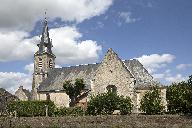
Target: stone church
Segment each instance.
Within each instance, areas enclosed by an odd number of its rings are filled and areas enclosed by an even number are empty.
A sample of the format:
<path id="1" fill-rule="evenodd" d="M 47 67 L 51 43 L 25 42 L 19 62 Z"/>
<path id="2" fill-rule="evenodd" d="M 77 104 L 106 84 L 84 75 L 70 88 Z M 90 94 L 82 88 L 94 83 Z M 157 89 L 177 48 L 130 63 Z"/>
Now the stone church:
<path id="1" fill-rule="evenodd" d="M 78 101 L 77 105 L 86 107 L 88 101 L 91 95 L 107 92 L 110 88 L 118 94 L 125 96 L 129 96 L 132 100 L 134 107 L 134 112 L 139 112 L 138 109 L 140 105 L 140 101 L 145 92 L 152 86 L 157 85 L 161 91 L 161 95 L 163 99 L 162 102 L 165 106 L 166 102 L 165 98 L 166 94 L 166 90 L 160 83 L 156 82 L 153 78 L 138 60 L 134 59 L 130 60 L 121 60 L 115 52 L 110 48 L 103 59 L 101 63 L 89 64 L 74 66 L 69 67 L 55 68 L 55 61 L 56 57 L 52 51 L 52 41 L 49 36 L 48 25 L 47 20 L 45 19 L 40 43 L 38 45 L 38 51 L 34 55 L 34 68 L 32 88 L 32 100 L 45 100 L 49 99 L 55 103 L 59 107 L 63 106 L 68 107 L 70 100 L 67 94 L 63 90 L 63 85 L 64 81 L 69 80 L 74 80 L 77 78 L 83 78 L 85 82 L 86 86 L 84 90 L 82 91 L 80 96 L 78 97 Z"/>

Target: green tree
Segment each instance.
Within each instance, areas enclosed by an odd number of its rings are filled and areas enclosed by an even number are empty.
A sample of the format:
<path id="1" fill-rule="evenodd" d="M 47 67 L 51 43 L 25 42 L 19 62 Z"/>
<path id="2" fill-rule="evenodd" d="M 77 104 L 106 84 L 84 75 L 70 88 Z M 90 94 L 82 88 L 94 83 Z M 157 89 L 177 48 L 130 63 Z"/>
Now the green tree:
<path id="1" fill-rule="evenodd" d="M 133 105 L 131 104 L 132 102 L 130 98 L 128 97 L 124 98 L 122 95 L 121 97 L 119 97 L 118 105 L 118 109 L 120 110 L 121 115 L 126 115 L 131 113 Z"/>
<path id="2" fill-rule="evenodd" d="M 63 84 L 63 86 L 64 90 L 71 100 L 70 105 L 70 106 L 74 106 L 76 102 L 77 98 L 80 94 L 83 89 L 85 88 L 85 84 L 83 79 L 76 79 L 74 84 L 73 85 L 72 81 L 68 80 L 70 81 L 65 81 Z"/>
<path id="3" fill-rule="evenodd" d="M 124 98 L 123 96 L 119 96 L 115 93 L 108 91 L 110 92 L 106 93 L 99 94 L 96 96 L 92 96 L 90 101 L 88 102 L 87 113 L 90 115 L 107 115 L 105 114 L 111 115 L 114 111 L 115 110 L 120 110 L 121 114 L 123 114 L 123 115 L 131 113 L 132 108 L 131 99 L 128 97 Z"/>
<path id="4" fill-rule="evenodd" d="M 167 89 L 166 95 L 168 106 L 167 104 L 168 108 L 169 113 L 176 114 L 174 113 L 183 114 L 181 113 L 186 114 L 192 113 L 192 76 L 189 76 L 189 79 L 187 81 L 183 81 L 178 83 L 172 83 Z"/>
<path id="5" fill-rule="evenodd" d="M 161 98 L 160 93 L 157 87 L 153 87 L 150 91 L 146 92 L 142 99 L 141 98 L 141 103 L 140 110 L 146 113 L 147 114 L 151 115 L 156 114 L 160 114 L 162 113 L 164 108 L 162 104 L 161 103 Z"/>
<path id="6" fill-rule="evenodd" d="M 186 82 L 181 82 L 179 83 L 172 83 L 172 85 L 167 88 L 166 96 L 168 104 L 168 111 L 173 114 L 178 113 L 186 113 L 184 112 L 187 106 L 186 107 L 187 103 L 187 98 L 186 100 L 188 93 L 188 88 L 186 84 Z"/>

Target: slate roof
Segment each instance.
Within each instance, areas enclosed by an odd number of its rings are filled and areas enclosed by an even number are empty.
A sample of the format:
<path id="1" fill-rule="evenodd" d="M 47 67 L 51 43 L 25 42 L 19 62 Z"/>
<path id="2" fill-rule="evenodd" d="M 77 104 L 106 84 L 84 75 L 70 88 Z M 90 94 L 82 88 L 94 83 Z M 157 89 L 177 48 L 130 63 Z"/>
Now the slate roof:
<path id="1" fill-rule="evenodd" d="M 135 88 L 140 89 L 149 88 L 150 86 L 159 85 L 157 86 L 162 86 L 161 84 L 154 80 L 152 76 L 149 73 L 139 61 L 135 59 L 131 59 L 133 60 L 125 60 L 124 63 L 132 74 L 133 74 L 136 81 Z"/>
<path id="2" fill-rule="evenodd" d="M 90 81 L 93 77 L 99 65 L 100 64 L 87 64 L 89 65 L 85 65 L 73 66 L 69 67 L 57 68 L 51 69 L 48 73 L 48 78 L 41 83 L 39 87 L 38 91 L 52 91 L 63 90 L 63 82 L 66 80 L 72 80 L 72 81 L 76 79 L 77 78 L 83 78 L 86 84 L 86 89 L 90 89 Z"/>
<path id="3" fill-rule="evenodd" d="M 90 89 L 90 79 L 91 81 L 94 77 L 96 71 L 100 64 L 101 63 L 97 63 L 95 64 L 91 64 L 75 66 L 68 67 L 58 68 L 51 69 L 48 73 L 48 78 L 43 81 L 40 85 L 38 89 L 38 91 L 42 92 L 53 91 L 59 91 L 63 90 L 63 82 L 66 80 L 74 80 L 77 78 L 83 78 L 86 84 L 86 89 Z M 136 80 L 135 88 L 139 89 L 142 88 L 147 88 L 152 85 L 157 84 L 158 84 L 157 82 L 153 80 L 153 78 L 138 60 L 134 59 L 130 60 L 127 60 L 123 61 L 124 64 L 133 75 Z"/>

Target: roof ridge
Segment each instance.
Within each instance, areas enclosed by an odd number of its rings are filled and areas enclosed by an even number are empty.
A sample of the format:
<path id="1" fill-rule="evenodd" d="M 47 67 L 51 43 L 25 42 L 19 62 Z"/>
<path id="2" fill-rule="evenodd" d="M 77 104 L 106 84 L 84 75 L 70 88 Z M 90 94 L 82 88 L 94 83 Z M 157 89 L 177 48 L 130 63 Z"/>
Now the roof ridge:
<path id="1" fill-rule="evenodd" d="M 93 65 L 102 64 L 100 63 L 90 63 L 86 64 L 82 64 L 69 66 L 63 67 L 61 67 L 61 69 L 64 68 L 76 67 L 85 66 Z"/>
<path id="2" fill-rule="evenodd" d="M 126 68 L 134 78 L 135 80 L 135 77 L 131 71 L 126 65 L 123 61 L 121 61 Z"/>

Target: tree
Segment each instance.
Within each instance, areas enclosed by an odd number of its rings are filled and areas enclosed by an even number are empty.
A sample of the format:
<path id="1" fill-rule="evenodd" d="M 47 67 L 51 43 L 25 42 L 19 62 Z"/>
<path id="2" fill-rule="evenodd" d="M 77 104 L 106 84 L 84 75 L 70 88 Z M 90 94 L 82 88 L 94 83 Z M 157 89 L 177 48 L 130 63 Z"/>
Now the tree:
<path id="1" fill-rule="evenodd" d="M 121 115 L 126 115 L 131 113 L 133 105 L 130 103 L 132 103 L 130 98 L 128 97 L 124 98 L 122 95 L 120 98 L 119 96 L 118 108 L 120 111 Z"/>
<path id="2" fill-rule="evenodd" d="M 81 93 L 81 91 L 85 88 L 85 84 L 83 79 L 76 79 L 74 84 L 73 85 L 72 81 L 69 80 L 64 82 L 63 85 L 64 90 L 71 100 L 70 104 L 68 105 L 73 106 L 74 106 L 77 100 L 77 98 Z"/>
<path id="3" fill-rule="evenodd" d="M 173 114 L 178 113 L 183 113 L 185 110 L 187 106 L 185 105 L 187 105 L 186 102 L 187 102 L 186 98 L 188 94 L 187 95 L 188 88 L 185 82 L 181 82 L 179 83 L 172 83 L 172 85 L 167 88 L 166 96 L 168 104 L 168 111 Z"/>
<path id="4" fill-rule="evenodd" d="M 127 114 L 131 113 L 132 108 L 131 99 L 128 97 L 124 98 L 123 96 L 119 96 L 115 93 L 109 91 L 109 92 L 96 95 L 97 96 L 92 96 L 90 101 L 88 102 L 87 113 L 90 115 L 107 115 L 105 114 L 111 115 L 114 111 L 115 110 L 120 110 L 120 113 L 124 115 Z"/>
<path id="5" fill-rule="evenodd" d="M 192 76 L 189 76 L 189 79 L 187 81 L 183 81 L 178 83 L 172 83 L 167 89 L 166 96 L 168 105 L 168 109 L 169 113 L 173 114 L 177 113 L 180 114 L 184 113 L 182 114 L 192 114 Z"/>
<path id="6" fill-rule="evenodd" d="M 164 108 L 162 104 L 161 103 L 161 98 L 159 90 L 158 91 L 157 87 L 153 87 L 150 91 L 146 92 L 142 99 L 141 100 L 141 105 L 140 110 L 141 110 L 147 114 L 151 115 L 156 114 L 160 114 L 162 113 Z"/>

